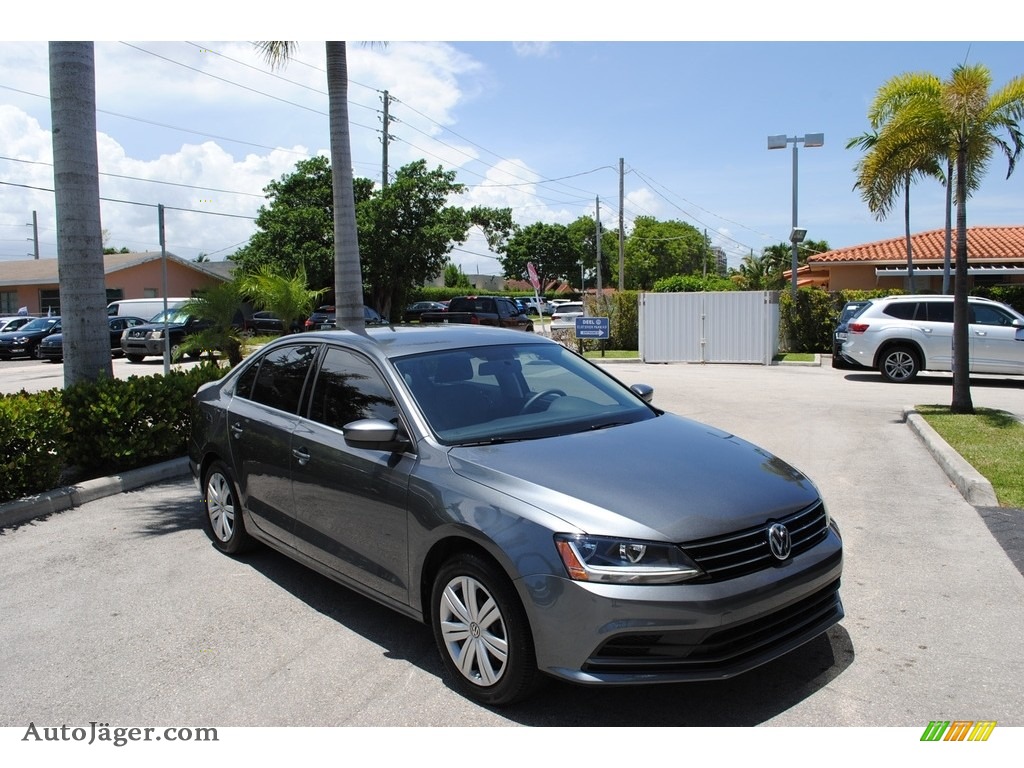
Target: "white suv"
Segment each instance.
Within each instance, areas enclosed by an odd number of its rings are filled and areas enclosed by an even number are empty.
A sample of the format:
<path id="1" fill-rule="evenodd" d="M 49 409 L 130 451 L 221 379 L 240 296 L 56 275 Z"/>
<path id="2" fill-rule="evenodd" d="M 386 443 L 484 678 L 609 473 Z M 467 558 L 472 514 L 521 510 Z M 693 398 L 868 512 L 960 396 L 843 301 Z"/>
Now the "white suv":
<path id="1" fill-rule="evenodd" d="M 904 295 L 871 300 L 847 322 L 847 340 L 842 344 L 842 354 L 845 359 L 860 366 L 877 370 L 888 381 L 902 383 L 912 381 L 921 370 L 952 371 L 953 297 L 940 295 Z M 969 297 L 970 372 L 976 373 L 1024 375 L 1024 316 L 1004 304 L 979 297 Z"/>

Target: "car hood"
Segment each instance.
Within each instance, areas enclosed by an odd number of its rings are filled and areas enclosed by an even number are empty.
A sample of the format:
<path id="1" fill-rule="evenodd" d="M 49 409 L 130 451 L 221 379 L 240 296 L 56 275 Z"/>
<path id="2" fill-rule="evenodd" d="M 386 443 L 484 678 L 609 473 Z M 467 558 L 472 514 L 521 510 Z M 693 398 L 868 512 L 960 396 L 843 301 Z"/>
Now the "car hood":
<path id="1" fill-rule="evenodd" d="M 563 519 L 567 524 L 585 532 L 682 542 L 749 528 L 805 508 L 819 499 L 818 491 L 806 476 L 774 455 L 731 434 L 676 415 L 667 414 L 643 422 L 570 435 L 492 446 L 452 447 L 448 456 L 454 473 L 493 488 Z"/>

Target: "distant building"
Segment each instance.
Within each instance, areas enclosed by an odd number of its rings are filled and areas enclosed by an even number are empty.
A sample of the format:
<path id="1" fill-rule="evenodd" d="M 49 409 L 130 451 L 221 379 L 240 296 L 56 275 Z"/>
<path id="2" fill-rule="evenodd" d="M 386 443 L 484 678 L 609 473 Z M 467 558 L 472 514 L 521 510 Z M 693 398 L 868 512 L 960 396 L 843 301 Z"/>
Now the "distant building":
<path id="1" fill-rule="evenodd" d="M 832 291 L 855 289 L 905 289 L 907 264 L 905 236 L 842 248 L 810 256 L 806 265 L 798 270 L 798 286 L 818 285 Z M 967 229 L 969 287 L 987 285 L 1024 284 L 1024 226 L 976 226 Z M 915 293 L 939 293 L 942 289 L 945 229 L 938 229 L 911 235 L 911 245 Z M 956 230 L 952 232 L 951 279 L 955 276 L 955 250 Z M 792 272 L 786 271 L 787 284 Z"/>
<path id="2" fill-rule="evenodd" d="M 0 315 L 14 315 L 19 308 L 27 307 L 29 314 L 60 314 L 60 299 L 57 258 L 0 261 Z M 107 302 L 123 299 L 163 297 L 163 260 L 159 252 L 104 254 L 104 266 Z M 167 270 L 167 296 L 193 296 L 203 289 L 230 280 L 230 266 L 225 262 L 192 262 L 169 253 L 166 260 Z"/>

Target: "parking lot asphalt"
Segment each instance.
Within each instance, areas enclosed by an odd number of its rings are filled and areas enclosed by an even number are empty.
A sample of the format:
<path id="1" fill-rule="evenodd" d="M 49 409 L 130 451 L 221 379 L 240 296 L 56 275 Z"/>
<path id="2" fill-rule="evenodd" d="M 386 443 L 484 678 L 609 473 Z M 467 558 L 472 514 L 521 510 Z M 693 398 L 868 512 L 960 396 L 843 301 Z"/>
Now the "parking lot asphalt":
<path id="1" fill-rule="evenodd" d="M 237 725 L 777 725 L 920 726 L 937 719 L 993 719 L 1004 725 L 1024 726 L 1024 660 L 1014 651 L 1024 643 L 1024 575 L 993 530 L 1019 530 L 1022 511 L 970 504 L 905 417 L 917 405 L 950 402 L 950 377 L 924 375 L 908 386 L 888 384 L 872 373 L 835 370 L 827 366 L 649 365 L 629 361 L 607 366 L 620 381 L 654 385 L 656 406 L 728 430 L 784 458 L 814 479 L 843 533 L 846 560 L 842 591 L 847 618 L 825 636 L 770 665 L 731 681 L 687 686 L 598 690 L 556 683 L 541 700 L 501 712 L 480 708 L 446 689 L 428 631 L 269 551 L 237 560 L 214 553 L 200 528 L 198 494 L 190 480 L 179 475 L 124 493 L 115 488 L 68 511 L 0 531 L 6 588 L 0 593 L 0 690 L 0 725 L 19 725 L 28 711 L 54 722 L 120 717 L 125 723 L 195 721 Z M 1024 415 L 1024 381 L 985 376 L 971 381 L 974 404 Z"/>

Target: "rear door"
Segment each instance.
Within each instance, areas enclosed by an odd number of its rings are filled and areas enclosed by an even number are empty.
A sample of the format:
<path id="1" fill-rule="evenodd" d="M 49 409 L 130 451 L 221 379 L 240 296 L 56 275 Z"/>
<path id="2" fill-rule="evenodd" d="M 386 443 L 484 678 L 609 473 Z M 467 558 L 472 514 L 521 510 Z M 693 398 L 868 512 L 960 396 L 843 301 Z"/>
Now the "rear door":
<path id="1" fill-rule="evenodd" d="M 915 326 L 920 335 L 920 342 L 925 355 L 924 367 L 929 370 L 937 370 L 948 371 L 952 369 L 953 311 L 953 303 L 949 301 L 923 301 L 918 304 Z"/>
<path id="2" fill-rule="evenodd" d="M 264 533 L 290 546 L 294 546 L 294 508 L 291 485 L 292 456 L 290 450 L 291 436 L 299 421 L 298 413 L 309 373 L 319 345 L 297 344 L 280 347 L 264 355 L 259 364 L 251 367 L 239 378 L 229 409 L 228 426 L 232 457 L 241 496 L 252 521 Z"/>

